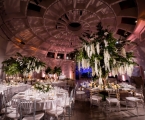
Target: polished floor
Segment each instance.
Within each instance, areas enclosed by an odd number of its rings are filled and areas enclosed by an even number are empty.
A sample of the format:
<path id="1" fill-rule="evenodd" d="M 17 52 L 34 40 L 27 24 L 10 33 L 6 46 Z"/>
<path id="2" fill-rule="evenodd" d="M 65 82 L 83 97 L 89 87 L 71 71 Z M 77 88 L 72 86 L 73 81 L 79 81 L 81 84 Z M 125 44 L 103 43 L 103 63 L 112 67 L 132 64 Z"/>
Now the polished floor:
<path id="1" fill-rule="evenodd" d="M 142 109 L 140 105 L 139 108 L 139 116 L 136 116 L 136 109 L 130 107 L 130 109 L 129 107 L 127 112 L 125 105 L 121 105 L 121 111 L 119 112 L 114 112 L 108 113 L 108 111 L 103 110 L 103 111 L 97 108 L 99 107 L 95 106 L 90 107 L 90 105 L 89 101 L 85 102 L 87 101 L 82 101 L 76 100 L 74 109 L 74 113 L 70 119 L 71 120 L 145 120 L 145 115 L 144 117 L 145 112 L 143 108 Z M 66 120 L 69 120 L 67 117 Z"/>
<path id="2" fill-rule="evenodd" d="M 65 120 L 140 120 L 145 120 L 145 110 L 140 104 L 139 107 L 139 116 L 137 116 L 137 114 L 136 109 L 135 109 L 130 106 L 128 109 L 128 110 L 127 112 L 126 107 L 123 102 L 122 104 L 121 102 L 121 110 L 120 112 L 116 111 L 114 111 L 110 113 L 110 112 L 106 110 L 101 107 L 99 108 L 96 106 L 91 106 L 90 108 L 90 103 L 84 99 L 82 99 L 78 98 L 75 102 L 74 108 L 73 110 L 73 114 L 70 118 L 70 119 L 68 118 L 70 117 L 65 117 Z M 54 118 L 50 117 L 46 117 L 47 120 L 54 120 Z M 8 118 L 2 119 L 1 117 L 0 120 L 9 120 Z M 60 119 L 60 120 L 64 120 L 61 116 Z M 103 104 L 102 102 L 101 104 Z"/>

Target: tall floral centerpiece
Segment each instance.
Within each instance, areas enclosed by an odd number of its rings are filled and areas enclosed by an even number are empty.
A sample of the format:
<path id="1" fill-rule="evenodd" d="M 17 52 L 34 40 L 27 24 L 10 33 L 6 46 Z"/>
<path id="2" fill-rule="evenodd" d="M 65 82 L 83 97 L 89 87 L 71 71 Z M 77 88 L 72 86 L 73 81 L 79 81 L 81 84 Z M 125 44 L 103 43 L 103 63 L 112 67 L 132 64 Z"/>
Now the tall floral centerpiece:
<path id="1" fill-rule="evenodd" d="M 96 27 L 97 28 L 96 32 L 95 32 L 91 34 L 87 34 L 80 38 L 84 43 L 82 48 L 76 52 L 76 59 L 78 64 L 79 70 L 81 65 L 82 68 L 87 68 L 91 67 L 92 69 L 92 76 L 98 78 L 99 80 L 99 84 L 106 84 L 106 80 L 108 76 L 109 73 L 111 72 L 113 76 L 120 74 L 124 74 L 126 73 L 130 76 L 132 72 L 133 68 L 133 66 L 135 63 L 133 60 L 133 53 L 130 51 L 125 52 L 125 46 L 131 44 L 129 43 L 133 43 L 131 41 L 122 39 L 118 40 L 114 39 L 111 32 L 110 33 L 108 29 L 103 29 L 103 28 L 100 22 Z"/>
<path id="2" fill-rule="evenodd" d="M 45 63 L 41 61 L 37 58 L 33 56 L 24 56 L 19 53 L 17 53 L 14 57 L 10 57 L 10 58 L 2 62 L 3 66 L 3 70 L 6 74 L 10 76 L 14 76 L 19 74 L 23 74 L 23 76 L 26 76 L 31 75 L 32 77 L 32 74 L 35 70 L 38 74 L 42 68 L 45 67 Z"/>

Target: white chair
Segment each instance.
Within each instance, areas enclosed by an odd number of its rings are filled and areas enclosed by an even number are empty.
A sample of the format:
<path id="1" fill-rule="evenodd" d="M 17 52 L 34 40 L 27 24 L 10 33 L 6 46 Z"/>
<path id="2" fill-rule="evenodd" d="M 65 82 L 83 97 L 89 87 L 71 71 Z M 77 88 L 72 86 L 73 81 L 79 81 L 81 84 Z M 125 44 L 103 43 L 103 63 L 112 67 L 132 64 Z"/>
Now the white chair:
<path id="1" fill-rule="evenodd" d="M 49 110 L 45 110 L 45 114 L 47 114 L 44 116 L 48 115 L 52 116 L 56 118 L 58 120 L 58 117 L 63 114 L 63 116 L 65 116 L 64 105 L 62 106 L 63 105 L 58 105 L 57 102 L 58 99 L 56 99 L 55 106 L 53 109 Z M 64 102 L 65 104 L 65 101 Z M 45 118 L 46 118 L 46 117 L 45 116 Z"/>
<path id="2" fill-rule="evenodd" d="M 137 90 L 133 92 L 135 92 L 134 96 L 140 99 L 144 99 L 143 90 L 143 86 L 141 84 L 141 88 L 137 91 Z"/>
<path id="3" fill-rule="evenodd" d="M 19 111 L 20 105 L 20 100 L 18 99 L 13 99 L 9 102 L 9 106 L 7 108 L 7 104 L 4 97 L 3 101 L 4 99 L 3 103 L 5 104 L 5 108 L 2 109 L 2 112 L 6 112 L 5 113 L 4 117 L 12 119 L 16 120 L 14 119 L 19 119 L 20 117 Z M 11 105 L 10 106 L 10 104 L 11 104 Z"/>
<path id="4" fill-rule="evenodd" d="M 3 91 L 4 96 L 8 98 L 7 99 L 11 100 L 13 96 L 12 89 L 12 87 L 11 87 L 7 88 L 7 89 Z"/>
<path id="5" fill-rule="evenodd" d="M 102 99 L 102 98 L 99 93 L 99 91 L 92 91 L 90 94 L 90 106 L 94 105 L 98 105 L 96 106 L 100 107 L 100 102 Z"/>
<path id="6" fill-rule="evenodd" d="M 44 114 L 44 112 L 36 112 L 36 101 L 34 100 L 35 101 L 30 100 L 26 100 L 24 99 L 20 101 L 20 105 L 21 109 L 20 108 L 21 118 L 23 120 L 39 120 L 43 118 Z"/>
<path id="7" fill-rule="evenodd" d="M 130 102 L 134 103 L 135 106 L 133 107 L 135 107 L 137 112 L 137 117 L 138 115 L 138 104 L 141 103 L 143 108 L 145 108 L 144 98 L 143 91 L 143 87 L 141 84 L 141 87 L 138 91 L 137 93 L 135 90 L 133 96 L 129 97 L 126 97 L 126 107 L 128 111 L 128 103 Z"/>
<path id="8" fill-rule="evenodd" d="M 1 111 L 6 114 L 12 112 L 13 108 L 12 107 L 12 95 L 13 97 L 11 90 L 11 88 L 8 89 L 3 91 L 3 100 L 2 105 L 3 103 L 3 109 Z M 11 110 L 11 108 L 12 108 L 12 109 Z"/>
<path id="9" fill-rule="evenodd" d="M 116 89 L 116 90 L 111 89 L 113 90 L 108 90 L 108 95 L 110 96 L 106 98 L 106 101 L 108 105 L 110 113 L 112 110 L 113 112 L 113 107 L 112 109 L 113 106 L 111 105 L 116 105 L 114 106 L 118 108 L 118 111 L 120 111 L 120 107 L 119 94 L 119 90 Z M 116 109 L 115 110 L 116 112 Z"/>
<path id="10" fill-rule="evenodd" d="M 85 95 L 86 94 L 84 90 L 84 88 L 80 89 L 78 83 L 77 83 L 75 87 L 75 97 L 77 97 L 77 96 L 81 97 L 81 101 L 82 99 L 84 94 Z"/>
<path id="11" fill-rule="evenodd" d="M 73 106 L 71 105 L 74 105 L 74 100 L 73 102 L 74 98 L 73 100 L 74 93 L 74 90 L 71 90 L 70 97 L 66 99 L 66 103 L 64 108 L 66 109 L 66 112 L 68 108 L 68 115 L 67 115 L 69 118 L 70 120 L 70 116 L 72 115 L 72 108 Z"/>

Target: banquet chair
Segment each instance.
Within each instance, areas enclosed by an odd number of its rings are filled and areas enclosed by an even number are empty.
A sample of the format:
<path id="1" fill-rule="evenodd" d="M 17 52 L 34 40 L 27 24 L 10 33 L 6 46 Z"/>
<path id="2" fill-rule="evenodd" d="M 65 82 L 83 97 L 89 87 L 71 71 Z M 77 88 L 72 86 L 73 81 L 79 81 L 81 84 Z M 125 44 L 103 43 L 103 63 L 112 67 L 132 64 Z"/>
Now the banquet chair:
<path id="1" fill-rule="evenodd" d="M 2 97 L 4 97 L 2 92 L 0 92 L 0 114 L 1 116 L 4 115 L 4 112 L 2 112 L 2 109 L 5 108 L 4 103 L 4 98 Z"/>
<path id="2" fill-rule="evenodd" d="M 29 100 L 21 99 L 20 102 L 20 114 L 21 120 L 39 120 L 43 118 L 44 116 L 44 112 L 39 111 L 41 112 L 36 112 L 36 101 L 34 100 Z"/>
<path id="3" fill-rule="evenodd" d="M 10 106 L 11 106 L 11 102 L 13 95 L 12 90 L 13 89 L 9 88 L 8 89 L 3 91 L 3 97 L 5 108 L 6 108 Z"/>
<path id="4" fill-rule="evenodd" d="M 54 104 L 55 104 L 55 107 L 49 110 L 47 108 L 45 111 L 45 117 L 47 115 L 52 116 L 56 118 L 58 120 L 59 116 L 62 115 L 63 115 L 63 116 L 65 120 L 65 109 L 64 109 L 66 102 L 66 94 L 64 97 L 65 100 L 63 100 L 63 105 L 62 103 L 60 104 L 57 103 L 57 102 L 59 98 L 56 98 L 56 100 Z M 46 119 L 46 117 L 43 118 Z"/>
<path id="5" fill-rule="evenodd" d="M 10 102 L 8 108 L 7 105 L 6 100 L 4 96 L 3 102 L 4 108 L 3 107 L 2 112 L 4 112 L 4 118 L 8 118 L 12 119 L 16 120 L 14 119 L 19 119 L 20 117 L 19 111 L 20 105 L 20 99 L 12 99 L 11 102 Z M 11 106 L 10 104 L 11 103 Z"/>
<path id="6" fill-rule="evenodd" d="M 135 103 L 133 104 L 135 105 L 134 108 L 135 106 L 137 113 L 137 117 L 138 115 L 138 105 L 140 102 L 143 106 L 143 110 L 145 106 L 144 103 L 143 99 L 140 99 L 136 97 L 126 97 L 126 108 L 128 111 L 128 106 L 129 102 Z"/>
<path id="7" fill-rule="evenodd" d="M 92 91 L 90 94 L 90 107 L 93 105 L 98 105 L 96 106 L 100 107 L 100 102 L 102 99 L 102 98 L 99 93 L 99 90 L 95 91 Z"/>
<path id="8" fill-rule="evenodd" d="M 110 89 L 112 90 L 108 90 L 108 98 L 107 96 L 106 101 L 108 105 L 109 106 L 105 106 L 109 108 L 109 112 L 114 111 L 113 108 L 112 104 L 113 105 L 117 105 L 115 107 L 119 108 L 118 109 L 119 112 L 120 110 L 120 105 L 119 94 L 119 90 L 117 89 Z M 115 110 L 116 112 L 116 109 Z"/>
<path id="9" fill-rule="evenodd" d="M 143 85 L 141 85 L 140 89 L 136 90 L 134 96 L 140 99 L 144 99 L 143 90 Z"/>
<path id="10" fill-rule="evenodd" d="M 74 96 L 74 90 L 71 90 L 70 97 L 66 99 L 65 109 L 66 111 L 66 116 L 68 116 L 70 120 L 70 116 L 72 116 L 73 113 L 72 108 L 74 104 L 73 98 Z M 67 111 L 68 109 L 68 113 L 67 115 Z"/>
<path id="11" fill-rule="evenodd" d="M 144 110 L 145 108 L 144 98 L 143 91 L 143 85 L 140 90 L 140 93 L 139 93 L 134 92 L 136 93 L 132 96 L 128 97 L 126 97 L 126 108 L 128 111 L 128 106 L 129 102 L 133 103 L 135 108 L 136 108 L 137 114 L 138 117 L 138 104 L 141 103 Z M 145 113 L 145 110 L 144 111 Z M 145 114 L 144 113 L 144 115 L 145 115 Z"/>
<path id="12" fill-rule="evenodd" d="M 10 99 L 12 99 L 13 95 L 14 95 L 12 91 L 12 87 L 11 87 L 7 88 L 7 89 L 3 91 L 3 93 L 5 96 L 6 97 Z"/>
<path id="13" fill-rule="evenodd" d="M 80 96 L 82 101 L 82 96 L 86 94 L 84 90 L 85 89 L 81 90 L 79 87 L 79 84 L 77 83 L 75 87 L 75 97 Z"/>

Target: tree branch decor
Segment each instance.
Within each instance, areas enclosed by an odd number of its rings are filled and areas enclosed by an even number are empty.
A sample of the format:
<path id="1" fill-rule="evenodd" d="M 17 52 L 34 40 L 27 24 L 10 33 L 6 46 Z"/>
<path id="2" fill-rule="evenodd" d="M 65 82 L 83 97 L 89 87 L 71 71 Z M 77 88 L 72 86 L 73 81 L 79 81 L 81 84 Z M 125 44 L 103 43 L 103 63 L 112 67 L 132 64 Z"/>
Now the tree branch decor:
<path id="1" fill-rule="evenodd" d="M 96 27 L 98 31 L 92 34 L 87 34 L 84 36 L 80 38 L 84 43 L 82 48 L 76 52 L 76 59 L 78 64 L 79 70 L 81 65 L 84 68 L 92 67 L 92 74 L 93 78 L 95 75 L 99 80 L 99 84 L 103 84 L 103 80 L 107 79 L 109 73 L 111 72 L 113 76 L 120 74 L 124 74 L 126 73 L 130 76 L 132 73 L 133 68 L 134 64 L 137 64 L 133 61 L 133 57 L 135 57 L 131 51 L 126 52 L 125 50 L 125 46 L 128 45 L 130 45 L 132 42 L 128 40 L 124 40 L 124 39 L 117 40 L 114 38 L 113 37 L 111 31 L 110 33 L 108 29 L 103 29 L 103 28 L 100 22 Z"/>

